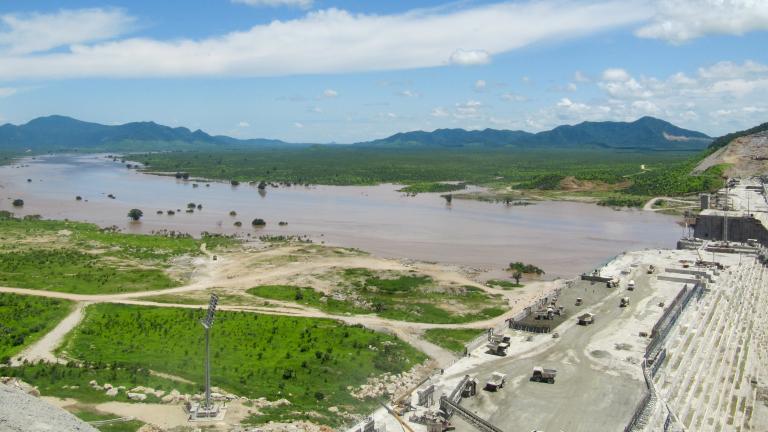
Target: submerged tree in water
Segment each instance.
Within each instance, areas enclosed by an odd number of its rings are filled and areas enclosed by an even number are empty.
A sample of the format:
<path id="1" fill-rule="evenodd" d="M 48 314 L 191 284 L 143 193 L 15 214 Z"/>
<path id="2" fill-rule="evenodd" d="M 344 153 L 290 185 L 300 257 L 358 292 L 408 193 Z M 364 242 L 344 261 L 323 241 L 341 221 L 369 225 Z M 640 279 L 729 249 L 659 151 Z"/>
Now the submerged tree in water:
<path id="1" fill-rule="evenodd" d="M 128 213 L 128 217 L 134 221 L 138 221 L 143 217 L 143 213 L 142 210 L 133 208 L 135 209 L 131 209 Z"/>

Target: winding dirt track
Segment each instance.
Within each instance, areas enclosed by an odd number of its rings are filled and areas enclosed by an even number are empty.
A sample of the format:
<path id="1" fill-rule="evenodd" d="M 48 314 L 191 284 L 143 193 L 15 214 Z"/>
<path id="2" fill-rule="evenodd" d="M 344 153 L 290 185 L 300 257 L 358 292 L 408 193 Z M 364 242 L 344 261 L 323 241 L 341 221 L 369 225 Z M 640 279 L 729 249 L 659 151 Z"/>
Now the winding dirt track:
<path id="1" fill-rule="evenodd" d="M 675 208 L 695 208 L 697 207 L 696 203 L 689 200 L 685 200 L 662 196 L 651 198 L 644 206 L 643 209 L 645 211 L 654 211 L 669 210 L 669 208 L 664 208 L 654 209 L 653 206 L 660 200 L 668 201 L 680 204 L 687 204 L 684 206 L 680 206 Z"/>
<path id="2" fill-rule="evenodd" d="M 445 328 L 485 329 L 498 326 L 527 306 L 537 297 L 555 288 L 556 282 L 531 282 L 523 288 L 512 291 L 506 291 L 490 288 L 442 266 L 424 263 L 410 264 L 368 256 L 338 258 L 314 257 L 311 261 L 283 263 L 254 271 L 251 260 L 254 256 L 279 255 L 292 249 L 288 248 L 220 256 L 214 262 L 209 251 L 202 247 L 201 251 L 209 258 L 197 261 L 192 282 L 179 287 L 161 290 L 112 294 L 101 294 L 89 295 L 43 290 L 8 287 L 0 287 L 0 293 L 7 293 L 69 300 L 77 303 L 75 309 L 50 332 L 16 357 L 15 361 L 35 360 L 58 361 L 53 351 L 63 342 L 65 337 L 82 320 L 84 307 L 91 304 L 106 303 L 170 308 L 205 309 L 208 303 L 188 304 L 145 300 L 154 296 L 197 292 L 213 289 L 233 289 L 240 291 L 247 287 L 273 283 L 289 276 L 298 274 L 305 275 L 319 270 L 349 267 L 371 268 L 378 270 L 399 270 L 404 271 L 416 268 L 421 272 L 441 281 L 475 286 L 491 294 L 501 294 L 510 307 L 507 312 L 494 318 L 460 324 L 441 324 L 399 321 L 372 315 L 335 315 L 313 308 L 289 302 L 270 300 L 270 307 L 219 304 L 218 310 L 256 313 L 271 315 L 333 319 L 352 325 L 362 325 L 368 328 L 393 334 L 419 349 L 443 366 L 453 361 L 456 355 L 420 337 L 426 329 Z"/>

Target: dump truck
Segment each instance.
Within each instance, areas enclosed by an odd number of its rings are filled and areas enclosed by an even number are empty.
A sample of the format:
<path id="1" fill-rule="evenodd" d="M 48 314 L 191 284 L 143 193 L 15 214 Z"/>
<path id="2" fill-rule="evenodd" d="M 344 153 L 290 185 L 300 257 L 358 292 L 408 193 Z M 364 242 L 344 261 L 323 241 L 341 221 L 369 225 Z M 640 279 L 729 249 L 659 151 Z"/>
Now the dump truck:
<path id="1" fill-rule="evenodd" d="M 493 372 L 487 381 L 485 385 L 485 390 L 492 391 L 496 391 L 500 389 L 504 386 L 506 379 L 506 374 L 498 372 Z"/>
<path id="2" fill-rule="evenodd" d="M 591 313 L 588 312 L 583 314 L 578 317 L 578 324 L 581 325 L 586 326 L 594 323 L 595 315 Z"/>
<path id="3" fill-rule="evenodd" d="M 628 282 L 627 289 L 631 291 L 635 289 L 636 285 L 634 280 L 631 280 Z"/>
<path id="4" fill-rule="evenodd" d="M 620 301 L 620 307 L 626 307 L 628 306 L 630 302 L 630 298 L 628 297 L 622 297 Z"/>
<path id="5" fill-rule="evenodd" d="M 491 335 L 489 338 L 489 342 L 486 346 L 491 353 L 496 355 L 505 356 L 506 352 L 510 345 L 510 336 L 500 335 Z"/>
<path id="6" fill-rule="evenodd" d="M 540 382 L 544 382 L 552 384 L 555 382 L 555 378 L 557 373 L 557 371 L 553 369 L 549 369 L 537 366 L 533 368 L 533 372 L 531 377 L 531 381 Z"/>
<path id="7" fill-rule="evenodd" d="M 576 298 L 575 306 L 578 306 L 582 305 L 583 301 L 584 300 L 580 297 Z"/>

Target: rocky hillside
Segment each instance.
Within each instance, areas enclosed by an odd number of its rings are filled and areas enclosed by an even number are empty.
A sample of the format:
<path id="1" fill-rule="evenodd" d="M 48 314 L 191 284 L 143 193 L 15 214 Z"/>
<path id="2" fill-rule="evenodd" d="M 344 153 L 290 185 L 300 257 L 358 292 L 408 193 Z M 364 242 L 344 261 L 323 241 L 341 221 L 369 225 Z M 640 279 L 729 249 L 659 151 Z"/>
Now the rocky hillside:
<path id="1" fill-rule="evenodd" d="M 768 174 L 768 131 L 763 131 L 749 135 L 737 137 L 708 156 L 697 165 L 693 172 L 695 174 L 701 173 L 710 167 L 721 164 L 727 164 L 729 165 L 724 174 L 730 177 L 746 177 L 764 175 Z"/>

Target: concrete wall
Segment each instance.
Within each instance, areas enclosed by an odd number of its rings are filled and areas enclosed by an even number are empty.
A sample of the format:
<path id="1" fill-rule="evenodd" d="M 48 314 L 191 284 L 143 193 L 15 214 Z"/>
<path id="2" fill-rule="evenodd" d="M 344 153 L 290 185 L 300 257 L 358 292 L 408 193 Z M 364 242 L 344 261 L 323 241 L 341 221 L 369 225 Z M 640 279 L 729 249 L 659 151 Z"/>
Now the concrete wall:
<path id="1" fill-rule="evenodd" d="M 768 230 L 756 219 L 748 217 L 728 217 L 728 241 L 745 242 L 749 239 L 757 239 L 761 245 L 768 247 Z M 694 237 L 711 240 L 723 240 L 723 217 L 719 215 L 698 215 L 694 232 Z"/>

